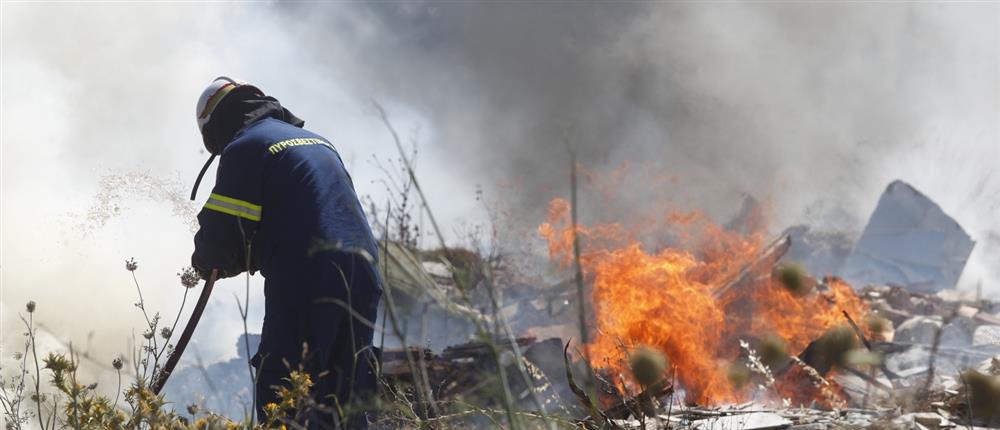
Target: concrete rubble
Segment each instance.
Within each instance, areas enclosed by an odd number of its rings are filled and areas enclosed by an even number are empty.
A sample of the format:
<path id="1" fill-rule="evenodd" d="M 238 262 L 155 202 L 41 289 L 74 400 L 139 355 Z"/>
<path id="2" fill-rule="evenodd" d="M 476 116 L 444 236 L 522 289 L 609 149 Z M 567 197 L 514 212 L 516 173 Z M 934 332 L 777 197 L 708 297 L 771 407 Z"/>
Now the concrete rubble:
<path id="1" fill-rule="evenodd" d="M 975 244 L 971 238 L 955 220 L 943 212 L 937 204 L 905 182 L 897 180 L 890 184 L 880 198 L 875 210 L 839 274 L 854 285 L 865 285 L 870 283 L 899 285 L 911 291 L 924 292 L 934 292 L 955 287 Z"/>

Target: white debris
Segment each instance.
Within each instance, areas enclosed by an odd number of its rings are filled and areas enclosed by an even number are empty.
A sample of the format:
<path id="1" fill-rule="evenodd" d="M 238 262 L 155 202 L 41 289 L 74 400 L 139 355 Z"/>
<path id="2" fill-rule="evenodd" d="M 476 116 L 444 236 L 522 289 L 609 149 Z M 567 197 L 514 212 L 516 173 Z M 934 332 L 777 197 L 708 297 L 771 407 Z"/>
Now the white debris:
<path id="1" fill-rule="evenodd" d="M 941 334 L 940 345 L 947 346 L 962 347 L 972 345 L 973 341 L 973 336 L 976 326 L 975 322 L 971 318 L 962 316 L 956 316 L 943 326 Z"/>
<path id="2" fill-rule="evenodd" d="M 916 316 L 904 322 L 895 330 L 894 341 L 898 342 L 924 344 L 932 344 L 937 331 L 941 329 L 942 325 L 940 317 Z"/>
<path id="3" fill-rule="evenodd" d="M 432 276 L 447 279 L 451 279 L 452 275 L 452 272 L 449 266 L 441 262 L 429 261 L 422 261 L 421 264 L 426 272 Z"/>
<path id="4" fill-rule="evenodd" d="M 768 412 L 755 412 L 749 413 L 722 416 L 699 420 L 694 422 L 692 427 L 701 430 L 755 430 L 785 428 L 793 423 L 791 421 L 777 414 Z"/>
<path id="5" fill-rule="evenodd" d="M 983 325 L 975 329 L 972 341 L 973 345 L 1000 345 L 1000 326 L 992 325 Z"/>
<path id="6" fill-rule="evenodd" d="M 843 271 L 844 277 L 855 285 L 874 283 L 901 285 L 911 291 L 932 292 L 955 287 L 975 243 L 959 224 L 926 196 L 904 182 L 898 180 L 891 183 L 881 197 L 861 237 L 848 257 Z"/>

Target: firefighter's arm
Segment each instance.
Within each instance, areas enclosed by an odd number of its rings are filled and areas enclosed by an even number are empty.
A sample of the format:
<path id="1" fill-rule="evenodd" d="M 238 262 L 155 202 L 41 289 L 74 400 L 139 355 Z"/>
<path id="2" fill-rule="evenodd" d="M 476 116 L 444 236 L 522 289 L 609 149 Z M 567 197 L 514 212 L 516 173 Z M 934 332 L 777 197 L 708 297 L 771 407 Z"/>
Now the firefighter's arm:
<path id="1" fill-rule="evenodd" d="M 228 150 L 221 159 L 214 188 L 198 217 L 200 227 L 195 237 L 195 250 L 192 256 L 192 265 L 203 277 L 207 277 L 212 269 L 219 269 L 219 278 L 234 276 L 247 270 L 255 271 L 257 266 L 253 262 L 253 238 L 262 215 L 260 181 L 255 169 L 246 161 L 241 159 L 238 152 L 232 153 Z"/>

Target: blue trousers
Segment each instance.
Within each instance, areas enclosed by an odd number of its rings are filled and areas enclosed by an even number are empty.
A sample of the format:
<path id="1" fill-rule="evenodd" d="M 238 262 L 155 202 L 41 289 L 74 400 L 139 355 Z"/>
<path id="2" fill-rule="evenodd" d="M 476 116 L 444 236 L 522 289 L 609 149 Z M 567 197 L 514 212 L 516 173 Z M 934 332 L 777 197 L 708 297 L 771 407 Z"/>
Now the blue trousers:
<path id="1" fill-rule="evenodd" d="M 342 428 L 367 429 L 367 417 L 376 389 L 375 369 L 372 342 L 381 290 L 378 278 L 369 262 L 358 256 L 338 254 L 316 257 L 289 276 L 269 276 L 265 282 L 265 317 L 260 348 L 251 361 L 257 369 L 256 406 L 258 417 L 264 419 L 263 406 L 269 403 L 280 403 L 275 389 L 288 385 L 288 374 L 295 369 L 309 373 L 313 384 L 311 391 L 312 402 L 319 406 L 296 412 L 293 419 L 311 429 Z"/>

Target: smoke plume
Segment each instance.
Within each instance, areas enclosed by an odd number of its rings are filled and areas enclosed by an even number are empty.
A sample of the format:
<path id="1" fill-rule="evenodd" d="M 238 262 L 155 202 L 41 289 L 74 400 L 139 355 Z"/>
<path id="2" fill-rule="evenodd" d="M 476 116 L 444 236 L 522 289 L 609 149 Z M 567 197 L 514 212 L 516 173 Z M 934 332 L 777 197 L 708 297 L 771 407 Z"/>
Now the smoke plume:
<path id="1" fill-rule="evenodd" d="M 403 4 L 383 3 L 329 11 L 351 17 L 336 21 L 310 7 L 290 6 L 285 13 L 303 25 L 302 49 L 360 94 L 389 100 L 417 111 L 431 126 L 430 143 L 448 152 L 447 168 L 487 184 L 513 184 L 515 205 L 536 220 L 550 197 L 568 194 L 568 151 L 574 147 L 581 166 L 605 173 L 628 163 L 654 175 L 636 175 L 620 185 L 615 209 L 597 196 L 584 194 L 585 215 L 617 217 L 671 200 L 684 207 L 704 209 L 722 220 L 737 209 L 744 194 L 773 201 L 775 229 L 797 222 L 857 231 L 862 227 L 884 187 L 894 179 L 905 179 L 933 198 L 982 242 L 970 269 L 978 279 L 987 265 L 997 266 L 998 254 L 986 255 L 1000 210 L 1000 180 L 991 167 L 1000 154 L 1000 29 L 995 25 L 1000 14 L 997 4 L 873 3 L 606 3 L 428 2 Z M 655 175 L 673 179 L 664 186 Z"/>

